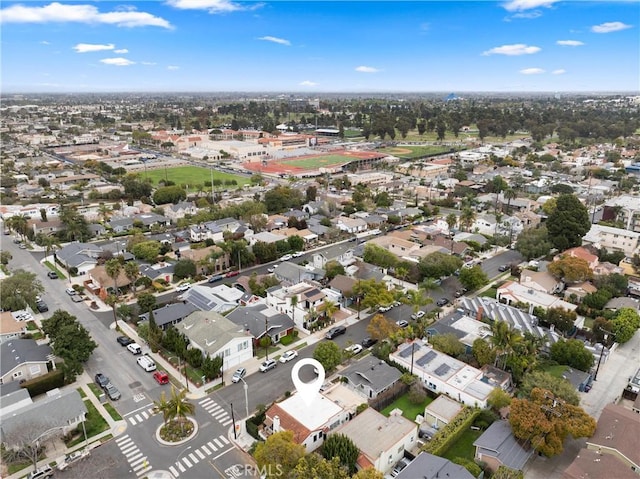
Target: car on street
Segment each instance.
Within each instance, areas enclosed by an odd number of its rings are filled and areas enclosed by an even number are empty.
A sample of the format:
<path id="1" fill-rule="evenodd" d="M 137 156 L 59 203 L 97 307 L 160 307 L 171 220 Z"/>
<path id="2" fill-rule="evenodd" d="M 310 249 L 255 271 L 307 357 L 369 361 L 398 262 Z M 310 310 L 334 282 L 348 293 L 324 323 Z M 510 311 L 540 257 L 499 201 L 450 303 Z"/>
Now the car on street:
<path id="1" fill-rule="evenodd" d="M 27 475 L 27 479 L 41 479 L 48 478 L 53 476 L 53 470 L 50 465 L 46 464 Z"/>
<path id="2" fill-rule="evenodd" d="M 266 270 L 270 273 L 272 273 L 276 270 L 275 269 L 274 267 L 270 267 Z"/>
<path id="3" fill-rule="evenodd" d="M 291 255 L 295 258 L 296 258 L 300 257 L 304 255 L 304 252 L 300 251 L 294 253 Z"/>
<path id="4" fill-rule="evenodd" d="M 426 313 L 423 311 L 417 311 L 417 312 L 411 315 L 411 318 L 415 320 L 419 319 L 425 316 Z"/>
<path id="5" fill-rule="evenodd" d="M 184 283 L 176 287 L 176 291 L 179 292 L 184 292 L 190 289 L 191 285 L 190 283 Z"/>
<path id="6" fill-rule="evenodd" d="M 41 299 L 36 302 L 36 304 L 37 310 L 41 313 L 49 311 L 48 305 L 42 300 Z"/>
<path id="7" fill-rule="evenodd" d="M 447 305 L 449 302 L 450 301 L 446 298 L 441 298 L 437 300 L 436 305 L 440 307 Z"/>
<path id="8" fill-rule="evenodd" d="M 208 283 L 213 283 L 221 280 L 226 276 L 219 274 L 218 275 L 214 275 L 212 276 L 208 279 Z"/>
<path id="9" fill-rule="evenodd" d="M 97 373 L 95 376 L 95 381 L 101 388 L 105 388 L 110 382 L 110 380 L 108 377 L 101 373 Z"/>
<path id="10" fill-rule="evenodd" d="M 129 345 L 130 344 L 131 344 L 135 341 L 130 338 L 126 336 L 118 336 L 117 338 L 117 342 L 122 346 L 124 347 Z"/>
<path id="11" fill-rule="evenodd" d="M 66 455 L 63 461 L 57 465 L 57 469 L 61 471 L 90 455 L 89 449 L 82 449 L 74 452 L 70 454 Z"/>
<path id="12" fill-rule="evenodd" d="M 64 291 L 70 296 L 73 296 L 77 294 L 76 290 L 72 288 L 68 288 Z"/>
<path id="13" fill-rule="evenodd" d="M 289 261 L 294 257 L 290 254 L 286 254 L 280 258 L 280 261 Z"/>
<path id="14" fill-rule="evenodd" d="M 57 279 L 59 278 L 58 274 L 54 271 L 49 271 L 47 274 L 48 278 L 53 279 Z"/>
<path id="15" fill-rule="evenodd" d="M 511 265 L 509 264 L 503 264 L 499 266 L 498 270 L 501 272 L 505 272 L 511 269 Z"/>
<path id="16" fill-rule="evenodd" d="M 105 391 L 108 397 L 112 400 L 117 400 L 121 398 L 121 394 L 119 390 L 111 383 L 108 383 L 104 388 Z"/>
<path id="17" fill-rule="evenodd" d="M 228 278 L 237 276 L 241 273 L 240 272 L 236 270 L 234 271 L 227 272 L 225 276 Z"/>
<path id="18" fill-rule="evenodd" d="M 455 297 L 458 298 L 464 295 L 467 291 L 467 289 L 465 288 L 460 288 L 462 289 L 458 289 L 455 293 Z"/>
<path id="19" fill-rule="evenodd" d="M 386 306 L 381 306 L 378 308 L 378 312 L 382 313 L 390 311 L 392 308 L 392 306 L 388 305 Z"/>
<path id="20" fill-rule="evenodd" d="M 344 349 L 346 352 L 355 355 L 359 354 L 363 350 L 363 346 L 360 344 L 353 344 Z"/>
<path id="21" fill-rule="evenodd" d="M 337 326 L 328 330 L 324 337 L 327 339 L 333 339 L 338 336 L 346 333 L 346 327 L 344 326 Z"/>
<path id="22" fill-rule="evenodd" d="M 372 346 L 377 343 L 377 340 L 373 338 L 369 337 L 365 337 L 361 342 L 361 343 L 364 348 L 368 348 Z"/>
<path id="23" fill-rule="evenodd" d="M 283 354 L 279 359 L 281 363 L 285 363 L 292 360 L 298 356 L 298 355 L 297 351 L 293 350 L 289 350 L 284 353 Z"/>
<path id="24" fill-rule="evenodd" d="M 260 372 L 264 372 L 263 373 L 275 368 L 277 366 L 277 362 L 273 359 L 270 359 L 263 361 L 259 368 Z"/>
<path id="25" fill-rule="evenodd" d="M 76 303 L 83 302 L 84 300 L 83 296 L 81 296 L 77 294 L 71 296 L 71 300 Z"/>
<path id="26" fill-rule="evenodd" d="M 243 379 L 246 374 L 246 369 L 244 368 L 238 368 L 234 373 L 231 380 L 234 383 L 236 383 Z"/>
<path id="27" fill-rule="evenodd" d="M 169 377 L 167 373 L 163 371 L 160 371 L 156 370 L 153 374 L 153 378 L 161 385 L 163 385 L 169 383 Z"/>
<path id="28" fill-rule="evenodd" d="M 404 320 L 398 320 L 397 322 L 396 320 L 396 325 L 401 328 L 405 328 L 409 326 L 409 325 L 408 321 Z"/>

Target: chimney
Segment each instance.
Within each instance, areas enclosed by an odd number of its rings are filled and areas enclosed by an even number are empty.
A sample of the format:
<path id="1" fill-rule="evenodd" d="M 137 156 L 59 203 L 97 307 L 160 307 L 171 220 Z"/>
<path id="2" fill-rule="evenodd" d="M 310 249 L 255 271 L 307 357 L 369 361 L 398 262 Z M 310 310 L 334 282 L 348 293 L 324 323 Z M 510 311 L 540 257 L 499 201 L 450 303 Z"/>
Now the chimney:
<path id="1" fill-rule="evenodd" d="M 480 321 L 482 320 L 483 312 L 483 306 L 479 306 L 476 315 L 476 320 Z"/>
<path id="2" fill-rule="evenodd" d="M 273 418 L 273 424 L 272 426 L 274 433 L 280 431 L 280 419 L 278 415 L 275 415 Z"/>

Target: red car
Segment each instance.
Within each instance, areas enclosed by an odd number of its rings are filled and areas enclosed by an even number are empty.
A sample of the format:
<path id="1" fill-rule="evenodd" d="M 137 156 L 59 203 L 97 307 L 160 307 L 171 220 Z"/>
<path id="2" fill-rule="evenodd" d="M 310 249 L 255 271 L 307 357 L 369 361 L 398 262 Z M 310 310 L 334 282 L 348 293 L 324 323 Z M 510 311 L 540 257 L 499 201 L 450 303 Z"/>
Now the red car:
<path id="1" fill-rule="evenodd" d="M 228 278 L 236 276 L 240 274 L 240 272 L 238 271 L 231 271 L 227 273 L 226 272 L 226 277 Z"/>
<path id="2" fill-rule="evenodd" d="M 167 373 L 163 371 L 158 371 L 158 370 L 153 373 L 154 380 L 155 379 L 159 384 L 163 385 L 169 383 L 169 377 Z"/>

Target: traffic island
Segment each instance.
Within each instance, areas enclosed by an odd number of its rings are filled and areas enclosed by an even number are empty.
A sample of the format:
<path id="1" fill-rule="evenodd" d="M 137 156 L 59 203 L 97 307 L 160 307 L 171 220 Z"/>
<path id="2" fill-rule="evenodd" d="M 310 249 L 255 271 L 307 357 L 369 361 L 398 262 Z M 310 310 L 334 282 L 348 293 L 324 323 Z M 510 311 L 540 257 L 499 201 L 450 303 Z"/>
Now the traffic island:
<path id="1" fill-rule="evenodd" d="M 189 417 L 171 420 L 159 426 L 156 431 L 156 439 L 160 444 L 170 446 L 180 445 L 187 442 L 197 435 L 198 431 L 198 425 L 196 421 Z"/>

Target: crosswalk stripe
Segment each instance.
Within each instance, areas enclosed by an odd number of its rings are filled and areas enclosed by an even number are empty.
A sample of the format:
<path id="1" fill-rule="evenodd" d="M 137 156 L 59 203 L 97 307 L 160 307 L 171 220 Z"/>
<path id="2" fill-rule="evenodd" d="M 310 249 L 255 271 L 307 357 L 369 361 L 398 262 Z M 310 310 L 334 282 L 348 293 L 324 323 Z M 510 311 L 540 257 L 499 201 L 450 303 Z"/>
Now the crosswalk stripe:
<path id="1" fill-rule="evenodd" d="M 130 423 L 133 425 L 135 425 L 137 422 L 134 417 L 129 417 L 131 418 L 128 418 Z"/>
<path id="2" fill-rule="evenodd" d="M 149 417 L 149 413 L 147 411 L 143 411 L 142 414 L 145 420 L 146 419 Z"/>
<path id="3" fill-rule="evenodd" d="M 231 424 L 234 421 L 231 419 L 229 419 L 225 421 L 221 421 L 221 423 L 223 426 L 227 426 Z"/>
<path id="4" fill-rule="evenodd" d="M 169 470 L 172 474 L 175 477 L 179 476 L 179 472 L 173 467 L 175 466 L 171 466 L 170 465 Z"/>
<path id="5" fill-rule="evenodd" d="M 221 419 L 225 417 L 228 417 L 228 413 L 225 411 L 221 411 L 215 414 L 212 414 L 212 417 L 217 420 Z"/>
<path id="6" fill-rule="evenodd" d="M 199 450 L 196 450 L 195 452 L 200 458 L 201 459 L 205 459 L 205 455 Z"/>
<path id="7" fill-rule="evenodd" d="M 126 442 L 131 441 L 130 437 L 128 435 L 124 435 L 117 439 L 116 438 L 116 442 L 119 446 L 122 443 Z"/>
<path id="8" fill-rule="evenodd" d="M 126 456 L 131 453 L 137 451 L 139 451 L 138 447 L 134 444 L 131 444 L 124 447 L 121 447 L 121 452 Z"/>
<path id="9" fill-rule="evenodd" d="M 139 415 L 141 414 L 137 414 L 136 413 L 135 418 L 138 422 L 142 422 L 143 420 L 143 418 Z"/>
<path id="10" fill-rule="evenodd" d="M 209 412 L 216 411 L 214 410 L 222 409 L 221 406 L 218 405 L 214 403 L 214 404 L 209 405 L 205 407 L 205 411 L 206 410 Z"/>
<path id="11" fill-rule="evenodd" d="M 213 440 L 220 448 L 224 447 L 224 445 L 220 440 L 219 442 L 218 438 L 214 438 Z"/>
<path id="12" fill-rule="evenodd" d="M 140 477 L 144 475 L 146 476 L 151 469 L 152 471 L 152 467 L 147 467 L 149 468 L 143 469 L 141 470 L 136 473 L 137 477 Z"/>
<path id="13" fill-rule="evenodd" d="M 132 440 L 128 439 L 119 444 L 117 444 L 118 446 L 121 450 L 126 448 L 132 445 L 136 446 L 135 445 Z"/>
<path id="14" fill-rule="evenodd" d="M 178 461 L 177 466 L 180 470 L 181 472 L 185 472 L 186 470 L 186 468 L 179 462 Z"/>
<path id="15" fill-rule="evenodd" d="M 144 463 L 140 463 L 138 464 L 132 467 L 132 468 L 134 472 L 138 472 L 141 470 L 146 470 L 145 465 Z"/>
<path id="16" fill-rule="evenodd" d="M 211 447 L 211 448 L 214 452 L 218 450 L 218 448 L 219 447 L 215 446 L 211 441 L 206 444 L 210 447 Z"/>
<path id="17" fill-rule="evenodd" d="M 207 445 L 204 445 L 200 448 L 203 449 L 206 453 L 206 455 L 210 455 L 212 454 L 206 446 Z"/>
<path id="18" fill-rule="evenodd" d="M 195 456 L 196 455 L 192 453 L 188 456 L 196 465 L 199 461 L 199 459 Z"/>
<path id="19" fill-rule="evenodd" d="M 144 459 L 143 456 L 143 455 L 138 449 L 130 459 L 129 457 L 127 458 L 130 465 L 131 464 L 132 465 Z"/>
<path id="20" fill-rule="evenodd" d="M 211 403 L 215 404 L 212 400 L 207 398 L 207 399 L 200 401 L 199 404 L 206 409 L 207 405 L 213 404 Z"/>
<path id="21" fill-rule="evenodd" d="M 190 462 L 185 456 L 182 460 L 188 468 L 191 468 L 193 466 Z"/>
<path id="22" fill-rule="evenodd" d="M 220 439 L 226 444 L 230 444 L 230 441 L 224 436 L 220 436 Z"/>

